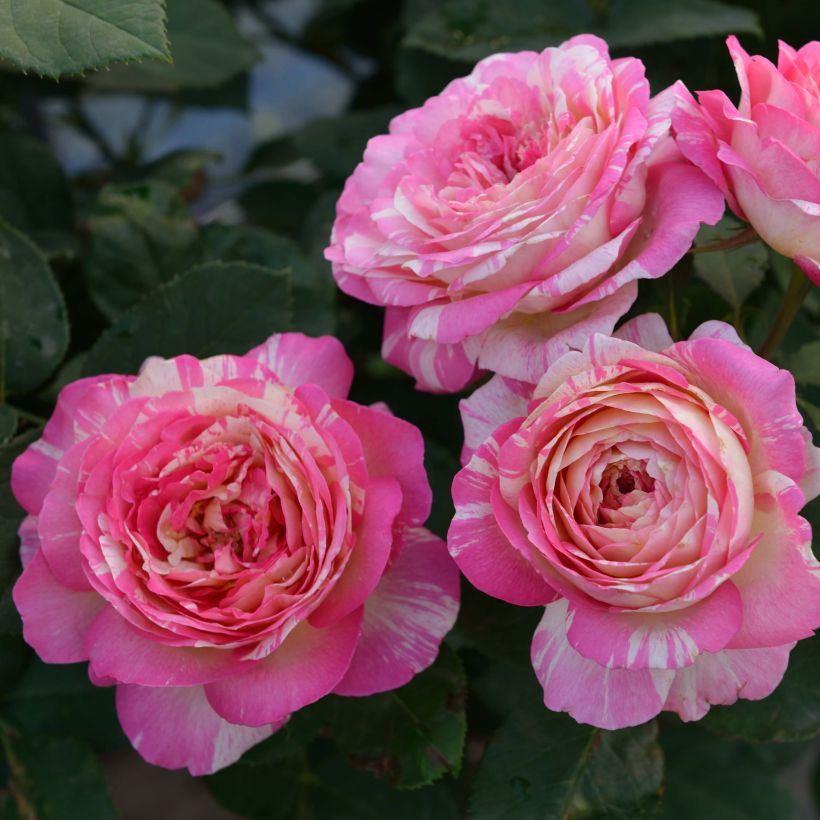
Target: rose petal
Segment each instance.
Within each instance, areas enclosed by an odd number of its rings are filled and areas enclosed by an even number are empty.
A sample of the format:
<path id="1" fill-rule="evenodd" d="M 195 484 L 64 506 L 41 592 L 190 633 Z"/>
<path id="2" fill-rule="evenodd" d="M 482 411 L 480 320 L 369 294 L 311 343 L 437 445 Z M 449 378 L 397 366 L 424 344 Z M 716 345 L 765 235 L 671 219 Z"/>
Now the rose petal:
<path id="1" fill-rule="evenodd" d="M 602 666 L 576 652 L 566 638 L 567 629 L 571 625 L 572 615 L 567 613 L 567 600 L 560 600 L 548 605 L 533 638 L 531 656 L 536 675 L 544 690 L 544 703 L 551 710 L 568 712 L 577 722 L 590 724 L 603 729 L 618 729 L 641 724 L 657 715 L 663 707 L 676 673 L 674 670 L 626 669 L 613 669 Z"/>
<path id="2" fill-rule="evenodd" d="M 476 452 L 466 466 L 455 476 L 452 492 L 456 513 L 449 530 L 447 540 L 450 553 L 460 569 L 471 583 L 483 592 L 514 604 L 526 606 L 543 605 L 555 599 L 555 592 L 509 541 L 498 526 L 496 514 L 491 502 L 492 489 L 498 478 L 498 453 L 500 444 L 517 429 L 520 420 L 514 419 L 498 429 Z"/>
<path id="3" fill-rule="evenodd" d="M 402 522 L 415 525 L 424 523 L 429 515 L 432 501 L 432 495 L 424 464 L 424 440 L 417 427 L 382 410 L 339 400 L 332 402 L 333 409 L 352 427 L 360 437 L 370 478 L 393 477 L 399 482 L 403 498 L 400 518 Z"/>
<path id="4" fill-rule="evenodd" d="M 62 585 L 51 572 L 42 552 L 36 552 L 13 587 L 13 599 L 23 621 L 23 634 L 27 643 L 32 646 L 43 660 L 49 663 L 72 663 L 86 660 L 88 656 L 85 647 L 85 636 L 95 618 L 105 605 L 105 601 L 95 592 L 74 590 Z"/>
<path id="5" fill-rule="evenodd" d="M 346 674 L 334 690 L 335 694 L 359 696 L 390 690 L 404 685 L 436 659 L 442 639 L 454 625 L 459 605 L 459 572 L 446 551 L 443 541 L 422 527 L 402 531 L 403 546 L 398 556 L 366 603 L 361 638 Z"/>
<path id="6" fill-rule="evenodd" d="M 661 352 L 671 346 L 674 342 L 662 317 L 656 313 L 649 313 L 640 315 L 621 325 L 613 335 L 614 337 L 628 341 L 641 347 L 656 352 Z"/>
<path id="7" fill-rule="evenodd" d="M 707 598 L 686 608 L 664 613 L 619 612 L 591 603 L 572 602 L 569 609 L 571 624 L 566 637 L 574 649 L 584 656 L 606 667 L 637 669 L 674 669 L 691 665 L 701 653 L 722 650 L 740 628 L 743 615 L 741 596 L 731 582 L 725 582 Z"/>
<path id="8" fill-rule="evenodd" d="M 213 682 L 205 686 L 208 701 L 216 712 L 227 720 L 249 726 L 259 726 L 281 720 L 301 708 L 319 699 L 333 690 L 348 669 L 359 638 L 363 612 L 361 608 L 328 627 L 317 629 L 304 622 L 297 626 L 277 649 L 243 675 Z"/>
<path id="9" fill-rule="evenodd" d="M 787 480 L 782 488 L 771 487 L 769 498 L 759 495 L 752 530 L 763 534 L 744 566 L 732 579 L 742 595 L 744 611 L 742 627 L 727 646 L 733 649 L 741 649 L 778 646 L 811 636 L 820 625 L 820 566 L 811 551 L 811 526 L 795 512 L 803 502 L 802 492 Z"/>
<path id="10" fill-rule="evenodd" d="M 475 361 L 467 355 L 463 344 L 441 345 L 433 341 L 410 338 L 408 331 L 410 310 L 400 308 L 388 308 L 385 313 L 384 337 L 382 347 L 382 356 L 389 363 L 414 376 L 417 388 L 430 392 L 455 392 L 466 386 L 476 375 Z"/>
<path id="11" fill-rule="evenodd" d="M 493 434 L 498 427 L 514 418 L 526 416 L 528 403 L 533 388 L 527 383 L 495 375 L 485 384 L 478 388 L 467 398 L 460 401 L 459 405 L 464 431 L 464 443 L 461 454 L 462 465 L 466 465 L 478 447 Z"/>
<path id="12" fill-rule="evenodd" d="M 97 616 L 86 635 L 85 642 L 91 670 L 96 677 L 112 679 L 120 683 L 148 686 L 189 686 L 205 683 L 233 674 L 240 674 L 250 668 L 250 664 L 236 660 L 232 650 L 204 647 L 178 647 L 164 644 L 149 636 L 140 634 L 137 629 L 111 607 L 106 607 Z"/>
<path id="13" fill-rule="evenodd" d="M 298 333 L 273 334 L 266 342 L 246 353 L 246 357 L 259 361 L 274 373 L 287 386 L 294 388 L 304 384 L 315 384 L 320 386 L 333 398 L 344 399 L 348 395 L 353 377 L 353 365 L 339 340 L 330 336 L 314 338 Z"/>
<path id="14" fill-rule="evenodd" d="M 123 730 L 136 750 L 150 763 L 169 769 L 187 768 L 193 776 L 211 774 L 235 762 L 250 748 L 271 735 L 286 722 L 287 718 L 272 724 L 255 727 L 234 725 L 223 719 L 211 708 L 202 687 L 146 687 L 131 685 L 122 685 L 117 688 L 116 699 L 117 712 Z"/>
<path id="15" fill-rule="evenodd" d="M 794 644 L 760 649 L 726 650 L 714 654 L 706 653 L 699 656 L 692 666 L 678 670 L 664 706 L 664 710 L 675 711 L 684 721 L 699 720 L 708 712 L 711 705 L 731 705 L 739 699 L 759 700 L 771 694 L 781 681 L 788 664 L 789 654 Z"/>
<path id="16" fill-rule="evenodd" d="M 390 557 L 393 544 L 393 526 L 402 504 L 402 490 L 394 478 L 377 478 L 370 481 L 366 492 L 364 516 L 357 534 L 357 539 L 344 572 L 322 603 L 311 615 L 309 621 L 314 628 L 328 627 L 348 615 L 363 604 L 379 582 Z"/>

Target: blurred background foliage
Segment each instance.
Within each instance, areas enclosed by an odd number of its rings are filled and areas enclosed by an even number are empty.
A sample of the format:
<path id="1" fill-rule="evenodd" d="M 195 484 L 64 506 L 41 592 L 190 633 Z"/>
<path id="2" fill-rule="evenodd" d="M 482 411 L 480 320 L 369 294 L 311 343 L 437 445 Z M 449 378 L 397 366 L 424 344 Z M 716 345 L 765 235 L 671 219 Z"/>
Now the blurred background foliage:
<path id="1" fill-rule="evenodd" d="M 491 52 L 551 46 L 580 31 L 606 36 L 615 54 L 641 57 L 655 92 L 680 78 L 693 90 L 720 87 L 736 98 L 736 82 L 723 39 L 734 31 L 750 51 L 774 57 L 779 37 L 797 46 L 820 35 L 817 0 L 516 0 L 166 0 L 0 0 L 0 818 L 333 818 L 523 820 L 542 818 L 722 818 L 764 820 L 819 816 L 820 640 L 800 643 L 781 687 L 766 701 L 716 708 L 697 726 L 667 716 L 635 729 L 604 733 L 544 710 L 529 662 L 529 640 L 540 613 L 495 602 L 465 585 L 461 617 L 435 665 L 401 690 L 364 699 L 329 698 L 295 716 L 282 731 L 215 776 L 198 780 L 150 768 L 131 751 L 116 721 L 112 690 L 91 687 L 83 666 L 44 666 L 25 645 L 9 591 L 19 570 L 17 527 L 22 516 L 9 491 L 10 462 L 38 433 L 62 385 L 85 374 L 135 371 L 146 355 L 242 353 L 277 330 L 338 334 L 356 363 L 355 401 L 383 401 L 423 430 L 436 501 L 429 525 L 443 536 L 452 513 L 448 490 L 462 444 L 457 399 L 417 393 L 410 379 L 380 360 L 381 312 L 337 293 L 324 256 L 337 197 L 370 137 L 385 130 L 393 114 L 423 101 Z M 657 309 L 682 337 L 707 318 L 726 318 L 755 346 L 763 339 L 788 281 L 789 263 L 757 243 L 730 251 L 689 255 L 661 281 L 643 284 L 634 313 Z M 812 293 L 778 354 L 796 376 L 802 410 L 816 432 L 820 422 L 820 291 Z M 698 245 L 731 236 L 743 227 L 729 219 L 699 235 Z M 820 533 L 817 502 L 807 512 Z"/>

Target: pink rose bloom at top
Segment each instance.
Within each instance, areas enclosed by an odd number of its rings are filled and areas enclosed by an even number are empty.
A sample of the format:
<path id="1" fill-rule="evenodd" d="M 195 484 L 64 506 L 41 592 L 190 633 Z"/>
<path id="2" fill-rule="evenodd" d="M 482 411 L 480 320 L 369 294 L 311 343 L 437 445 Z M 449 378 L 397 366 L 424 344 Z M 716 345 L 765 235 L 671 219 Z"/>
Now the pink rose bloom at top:
<path id="1" fill-rule="evenodd" d="M 716 223 L 725 207 L 721 195 L 705 175 L 682 158 L 669 134 L 674 87 L 652 98 L 641 61 L 633 58 L 610 60 L 606 43 L 594 36 L 580 36 L 542 52 L 502 53 L 481 61 L 469 76 L 456 80 L 422 106 L 392 120 L 389 134 L 370 139 L 363 161 L 348 180 L 338 204 L 331 245 L 326 252 L 341 290 L 366 302 L 387 306 L 382 354 L 390 362 L 414 376 L 422 389 L 438 392 L 459 391 L 483 369 L 518 378 L 533 368 L 542 371 L 567 349 L 580 347 L 592 331 L 610 332 L 635 299 L 638 279 L 663 276 L 688 250 L 701 222 Z"/>
<path id="2" fill-rule="evenodd" d="M 797 51 L 781 41 L 777 68 L 763 56 L 748 56 L 733 35 L 727 41 L 741 87 L 741 98 L 737 109 L 721 90 L 699 92 L 699 106 L 688 92 L 683 92 L 684 102 L 672 117 L 680 150 L 720 187 L 734 213 L 749 222 L 770 247 L 794 260 L 815 284 L 820 285 L 820 42 L 812 41 Z"/>
<path id="3" fill-rule="evenodd" d="M 820 566 L 811 553 L 811 528 L 798 513 L 820 490 L 820 456 L 796 409 L 793 377 L 746 349 L 729 325 L 709 321 L 684 342 L 674 344 L 659 316 L 647 314 L 624 325 L 615 338 L 594 334 L 583 351 L 567 353 L 534 385 L 497 376 L 462 403 L 466 465 L 453 482 L 456 514 L 447 539 L 450 552 L 470 582 L 486 593 L 518 605 L 546 605 L 532 644 L 532 661 L 549 709 L 569 712 L 576 720 L 610 730 L 639 724 L 668 709 L 686 720 L 700 719 L 712 705 L 766 697 L 781 681 L 792 647 L 820 625 Z"/>
<path id="4" fill-rule="evenodd" d="M 429 514 L 431 494 L 423 466 L 423 441 L 418 429 L 382 410 L 346 401 L 353 368 L 338 340 L 283 333 L 242 357 L 148 359 L 137 377 L 101 375 L 67 385 L 41 438 L 14 463 L 12 483 L 16 497 L 29 514 L 20 528 L 24 571 L 13 592 L 27 641 L 47 663 L 90 661 L 89 675 L 96 684 L 116 685 L 119 721 L 136 749 L 151 763 L 204 775 L 225 766 L 283 725 L 291 714 L 327 694 L 364 695 L 401 686 L 432 662 L 457 613 L 459 577 L 442 541 L 420 526 Z"/>

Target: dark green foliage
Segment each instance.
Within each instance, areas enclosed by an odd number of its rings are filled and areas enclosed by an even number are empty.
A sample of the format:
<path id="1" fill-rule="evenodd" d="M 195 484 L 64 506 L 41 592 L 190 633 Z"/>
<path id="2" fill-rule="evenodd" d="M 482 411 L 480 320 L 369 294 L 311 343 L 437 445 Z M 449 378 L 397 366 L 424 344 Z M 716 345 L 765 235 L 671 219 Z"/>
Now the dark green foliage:
<path id="1" fill-rule="evenodd" d="M 128 744 L 117 722 L 114 689 L 92 686 L 84 664 L 46 665 L 26 646 L 11 592 L 21 568 L 17 531 L 24 515 L 9 490 L 12 460 L 38 437 L 62 387 L 84 375 L 136 372 L 146 356 L 242 354 L 277 331 L 338 335 L 356 365 L 352 400 L 384 403 L 423 431 L 434 502 L 427 526 L 444 538 L 454 512 L 449 488 L 461 462 L 460 396 L 425 395 L 380 356 L 383 311 L 339 293 L 325 257 L 337 199 L 371 138 L 385 132 L 392 117 L 438 92 L 491 52 L 547 47 L 584 31 L 604 36 L 617 56 L 641 57 L 655 93 L 680 77 L 691 88 L 723 88 L 734 101 L 739 92 L 723 39 L 736 32 L 750 52 L 775 56 L 778 36 L 795 45 L 818 37 L 816 7 L 807 0 L 521 0 L 319 0 L 302 26 L 287 10 L 298 4 L 240 0 L 0 0 L 0 642 L 0 820 L 92 820 L 129 816 L 127 793 L 108 794 L 101 769 L 113 751 Z M 358 698 L 328 697 L 294 715 L 285 727 L 224 770 L 201 781 L 220 804 L 239 817 L 282 820 L 630 820 L 712 818 L 743 820 L 808 817 L 811 788 L 820 811 L 820 766 L 815 765 L 820 717 L 820 645 L 815 637 L 796 646 L 782 685 L 765 700 L 716 708 L 696 727 L 670 717 L 611 733 L 547 711 L 530 662 L 530 643 L 542 610 L 498 602 L 462 581 L 462 611 L 435 664 L 399 690 Z M 751 347 L 761 346 L 791 275 L 791 262 L 755 241 L 735 249 L 686 256 L 667 277 L 643 283 L 631 315 L 657 310 L 681 339 L 709 318 L 731 321 Z M 820 428 L 820 288 L 809 296 L 774 359 L 795 375 L 799 406 L 816 437 Z M 743 224 L 729 216 L 697 237 L 700 246 L 742 234 Z M 301 86 L 285 56 L 318 71 L 310 87 Z M 242 120 L 236 141 L 220 139 L 221 115 Z M 802 513 L 820 531 L 820 499 Z M 121 117 L 123 94 L 131 95 L 136 117 Z M 271 53 L 283 62 L 251 73 Z M 327 111 L 316 117 L 316 99 L 325 99 Z"/>
<path id="2" fill-rule="evenodd" d="M 88 374 L 116 372 L 134 373 L 149 355 L 169 357 L 186 353 L 202 358 L 223 353 L 242 354 L 274 332 L 289 330 L 292 315 L 289 271 L 278 271 L 249 263 L 229 262 L 212 262 L 191 269 L 158 288 L 124 314 L 102 335 L 85 359 L 85 369 Z"/>

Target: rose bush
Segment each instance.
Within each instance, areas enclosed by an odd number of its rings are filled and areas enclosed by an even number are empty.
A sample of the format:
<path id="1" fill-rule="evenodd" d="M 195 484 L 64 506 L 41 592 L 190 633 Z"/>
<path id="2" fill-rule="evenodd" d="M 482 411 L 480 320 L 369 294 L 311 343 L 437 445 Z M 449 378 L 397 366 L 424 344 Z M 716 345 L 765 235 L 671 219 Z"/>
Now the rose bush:
<path id="1" fill-rule="evenodd" d="M 820 42 L 814 40 L 797 50 L 781 41 L 777 67 L 763 56 L 750 56 L 732 35 L 727 42 L 741 88 L 741 100 L 736 108 L 722 90 L 699 92 L 698 103 L 682 88 L 682 102 L 672 117 L 679 149 L 718 185 L 735 214 L 748 221 L 771 247 L 795 261 L 815 284 L 820 284 Z"/>
<path id="2" fill-rule="evenodd" d="M 328 255 L 341 290 L 368 302 L 386 306 L 383 357 L 414 376 L 423 390 L 451 392 L 466 386 L 482 368 L 520 379 L 528 366 L 543 369 L 569 348 L 581 346 L 592 331 L 610 332 L 635 299 L 638 279 L 663 276 L 685 254 L 702 222 L 715 224 L 724 209 L 721 195 L 702 173 L 685 161 L 669 135 L 670 117 L 679 89 L 675 86 L 651 98 L 642 63 L 632 58 L 610 60 L 606 42 L 586 34 L 539 53 L 498 54 L 480 62 L 469 76 L 454 81 L 438 96 L 392 120 L 389 134 L 370 139 L 363 161 L 348 180 L 339 202 Z"/>
<path id="3" fill-rule="evenodd" d="M 46 662 L 69 663 L 88 659 L 91 679 L 101 685 L 117 684 L 117 710 L 122 727 L 137 750 L 150 762 L 203 775 L 225 766 L 285 723 L 291 713 L 329 693 L 364 695 L 401 686 L 433 661 L 458 609 L 458 574 L 441 541 L 421 526 L 429 513 L 431 497 L 422 461 L 423 443 L 418 430 L 381 407 L 364 407 L 346 400 L 353 368 L 338 340 L 279 334 L 244 356 L 219 356 L 201 361 L 189 356 L 146 361 L 138 377 L 104 376 L 80 380 L 65 387 L 42 435 L 13 465 L 13 491 L 28 514 L 20 530 L 24 571 L 13 590 L 27 641 Z"/>
<path id="4" fill-rule="evenodd" d="M 638 725 L 666 708 L 691 721 L 705 715 L 710 705 L 766 697 L 781 681 L 792 647 L 820 625 L 820 566 L 811 554 L 811 529 L 798 511 L 820 492 L 820 456 L 796 408 L 793 376 L 753 354 L 727 324 L 709 321 L 684 342 L 673 343 L 661 318 L 649 313 L 626 324 L 614 338 L 595 334 L 581 352 L 568 352 L 534 385 L 497 376 L 462 403 L 466 465 L 452 485 L 456 512 L 448 537 L 449 550 L 469 581 L 488 594 L 519 605 L 547 605 L 532 644 L 532 661 L 549 709 L 567 711 L 578 721 L 609 729 Z"/>

